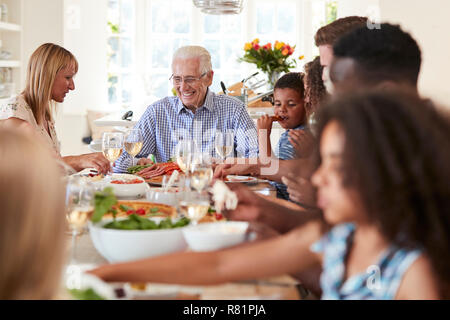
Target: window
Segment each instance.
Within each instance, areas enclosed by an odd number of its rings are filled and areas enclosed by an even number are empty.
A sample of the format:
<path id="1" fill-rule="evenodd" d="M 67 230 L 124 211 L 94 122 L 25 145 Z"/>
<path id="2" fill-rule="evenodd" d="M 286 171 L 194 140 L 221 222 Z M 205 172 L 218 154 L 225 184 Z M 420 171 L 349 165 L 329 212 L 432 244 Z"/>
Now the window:
<path id="1" fill-rule="evenodd" d="M 261 43 L 283 41 L 296 46 L 295 58 L 307 52 L 311 52 L 316 55 L 313 39 L 305 36 L 305 29 L 302 25 L 305 16 L 312 16 L 311 26 L 314 30 L 336 18 L 336 1 L 316 0 L 246 0 L 244 6 L 244 11 L 238 15 L 205 15 L 188 0 L 108 0 L 108 76 L 108 96 L 110 105 L 121 107 L 151 102 L 172 94 L 172 86 L 170 81 L 172 53 L 180 46 L 191 44 L 198 44 L 203 46 L 211 53 L 214 73 L 214 78 L 211 89 L 216 92 L 221 91 L 220 80 L 228 86 L 241 80 L 256 70 L 253 65 L 237 62 L 238 57 L 242 55 L 244 44 L 256 38 L 260 39 Z M 299 63 L 298 70 L 302 67 Z"/>
<path id="2" fill-rule="evenodd" d="M 321 0 L 316 0 L 312 2 L 312 26 L 313 30 L 318 30 L 319 28 L 336 20 L 337 16 L 337 1 Z M 318 47 L 313 46 L 313 55 L 315 56 L 319 55 Z"/>
<path id="3" fill-rule="evenodd" d="M 215 73 L 211 89 L 216 92 L 221 91 L 220 82 L 221 80 L 228 86 L 241 80 L 243 76 L 239 62 L 237 62 L 238 56 L 242 50 L 243 43 L 242 24 L 242 16 L 238 15 L 224 15 L 220 16 L 206 15 L 202 15 L 202 45 L 210 52 L 212 59 L 213 69 Z"/>
<path id="4" fill-rule="evenodd" d="M 192 2 L 180 0 L 154 0 L 152 1 L 147 1 L 146 16 L 147 17 L 145 38 L 147 39 L 145 46 L 146 57 L 143 62 L 146 67 L 146 71 L 144 75 L 146 92 L 147 96 L 152 96 L 157 98 L 161 98 L 170 94 L 171 87 L 169 79 L 171 72 L 171 65 L 172 55 L 176 48 L 191 43 L 192 37 L 192 28 L 191 24 L 192 16 Z"/>
<path id="5" fill-rule="evenodd" d="M 107 77 L 108 81 L 108 100 L 110 104 L 127 105 L 131 103 L 133 96 L 133 64 L 135 63 L 134 54 L 135 47 L 134 44 L 135 28 L 134 19 L 135 8 L 133 0 L 108 0 L 108 37 L 107 41 L 108 45 L 107 60 L 108 73 Z"/>

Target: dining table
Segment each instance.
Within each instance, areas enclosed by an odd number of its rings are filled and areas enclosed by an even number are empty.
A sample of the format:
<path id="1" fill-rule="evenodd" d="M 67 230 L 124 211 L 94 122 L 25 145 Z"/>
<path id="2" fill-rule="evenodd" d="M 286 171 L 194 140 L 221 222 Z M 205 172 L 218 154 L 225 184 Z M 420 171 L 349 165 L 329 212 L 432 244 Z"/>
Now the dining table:
<path id="1" fill-rule="evenodd" d="M 298 300 L 305 299 L 308 295 L 308 291 L 295 279 L 289 275 L 279 275 L 281 276 L 261 279 L 253 279 L 216 285 L 200 286 L 190 286 L 174 284 L 150 283 L 141 283 L 137 284 L 129 283 L 107 283 L 114 291 L 119 293 L 116 298 L 121 299 L 144 300 L 255 300 Z M 76 260 L 68 261 L 66 267 L 66 273 L 57 299 L 73 299 L 67 289 L 70 276 L 67 272 L 72 272 L 73 277 L 73 270 L 85 271 L 107 263 L 109 263 L 95 248 L 87 229 L 82 234 L 78 236 L 76 246 Z M 249 186 L 253 191 L 268 195 L 275 195 L 275 188 L 266 181 L 260 181 Z M 69 234 L 67 237 L 67 249 L 68 253 L 73 249 Z"/>

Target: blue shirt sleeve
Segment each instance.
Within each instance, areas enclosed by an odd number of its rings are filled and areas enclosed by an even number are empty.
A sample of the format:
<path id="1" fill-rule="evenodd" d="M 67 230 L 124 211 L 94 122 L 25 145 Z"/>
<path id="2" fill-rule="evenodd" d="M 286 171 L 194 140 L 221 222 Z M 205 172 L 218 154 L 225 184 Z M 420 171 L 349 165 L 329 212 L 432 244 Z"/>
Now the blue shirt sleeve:
<path id="1" fill-rule="evenodd" d="M 153 112 L 153 105 L 150 105 L 140 119 L 133 128 L 140 130 L 143 137 L 143 146 L 141 150 L 137 156 L 137 158 L 146 158 L 150 154 L 155 152 L 155 141 L 154 130 L 155 126 Z M 128 167 L 131 166 L 131 156 L 124 150 L 122 154 L 116 162 L 113 170 L 117 173 L 121 173 L 126 172 Z"/>

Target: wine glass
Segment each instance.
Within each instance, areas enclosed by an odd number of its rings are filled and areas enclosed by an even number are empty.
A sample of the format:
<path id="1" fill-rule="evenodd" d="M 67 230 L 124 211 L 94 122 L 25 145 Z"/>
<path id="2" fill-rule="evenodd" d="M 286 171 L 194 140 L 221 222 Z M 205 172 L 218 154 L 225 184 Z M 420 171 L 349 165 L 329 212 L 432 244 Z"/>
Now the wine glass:
<path id="1" fill-rule="evenodd" d="M 208 153 L 201 153 L 199 152 L 192 155 L 191 166 L 191 186 L 195 189 L 200 193 L 211 183 L 213 176 L 212 163 L 211 158 Z"/>
<path id="2" fill-rule="evenodd" d="M 123 133 L 119 132 L 104 132 L 102 139 L 102 150 L 105 157 L 111 164 L 111 171 L 115 161 L 120 157 L 123 151 L 124 137 Z"/>
<path id="3" fill-rule="evenodd" d="M 179 204 L 180 212 L 191 220 L 191 225 L 196 225 L 208 212 L 210 206 L 210 202 L 209 195 L 200 194 L 196 192 L 187 191 L 182 195 L 182 199 Z"/>
<path id="4" fill-rule="evenodd" d="M 215 147 L 216 151 L 222 159 L 224 161 L 228 155 L 232 153 L 234 146 L 234 132 L 231 130 L 226 130 L 223 132 L 218 131 L 216 132 L 215 141 Z"/>
<path id="5" fill-rule="evenodd" d="M 193 153 L 194 153 L 196 149 L 195 142 L 192 140 L 180 140 L 177 145 L 175 151 L 176 160 L 178 165 L 185 175 L 188 175 Z"/>
<path id="6" fill-rule="evenodd" d="M 140 152 L 143 146 L 143 136 L 140 130 L 138 129 L 130 129 L 125 133 L 124 140 L 124 144 L 126 152 L 131 156 L 132 160 L 131 162 L 131 166 L 134 166 L 135 159 L 136 155 Z"/>
<path id="7" fill-rule="evenodd" d="M 76 176 L 72 176 L 68 178 L 66 189 L 66 217 L 72 236 L 72 251 L 71 260 L 73 264 L 76 262 L 76 239 L 78 235 L 82 234 L 83 231 L 94 210 L 94 204 L 95 188 L 91 183 L 82 177 Z"/>

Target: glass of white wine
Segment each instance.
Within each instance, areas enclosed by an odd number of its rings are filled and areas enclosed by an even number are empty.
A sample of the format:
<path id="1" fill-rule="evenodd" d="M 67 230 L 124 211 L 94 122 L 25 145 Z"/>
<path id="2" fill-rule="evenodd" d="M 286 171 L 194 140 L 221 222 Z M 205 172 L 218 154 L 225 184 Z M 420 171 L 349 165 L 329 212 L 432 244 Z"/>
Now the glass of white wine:
<path id="1" fill-rule="evenodd" d="M 192 155 L 190 175 L 191 175 L 191 186 L 196 189 L 198 193 L 201 193 L 205 188 L 209 186 L 213 178 L 212 161 L 211 156 L 207 153 L 201 153 L 199 152 Z"/>
<path id="2" fill-rule="evenodd" d="M 177 145 L 175 151 L 176 160 L 178 165 L 185 175 L 189 174 L 190 167 L 193 153 L 195 152 L 196 148 L 195 142 L 192 140 L 180 140 Z"/>
<path id="3" fill-rule="evenodd" d="M 226 130 L 222 132 L 221 131 L 217 131 L 215 137 L 215 147 L 216 151 L 222 159 L 224 161 L 228 155 L 229 156 L 232 152 L 234 147 L 234 132 L 231 130 Z"/>
<path id="4" fill-rule="evenodd" d="M 187 191 L 183 194 L 182 199 L 179 204 L 179 208 L 182 215 L 189 218 L 191 221 L 191 225 L 196 225 L 208 212 L 210 205 L 210 200 L 208 195 L 200 194 L 196 192 Z"/>
<path id="5" fill-rule="evenodd" d="M 72 236 L 72 250 L 71 261 L 73 265 L 76 261 L 76 237 L 84 232 L 83 231 L 86 227 L 88 221 L 91 217 L 94 210 L 94 204 L 95 188 L 91 183 L 79 176 L 72 176 L 68 178 L 66 188 L 66 217 Z"/>
<path id="6" fill-rule="evenodd" d="M 125 133 L 124 140 L 124 144 L 126 152 L 131 156 L 132 160 L 131 162 L 131 166 L 134 166 L 135 159 L 136 155 L 140 152 L 143 146 L 143 136 L 140 130 L 138 129 L 130 129 Z"/>
<path id="7" fill-rule="evenodd" d="M 102 150 L 105 157 L 110 161 L 111 165 L 111 171 L 115 161 L 120 157 L 123 151 L 124 141 L 124 137 L 123 133 L 119 132 L 104 132 L 102 139 Z"/>

